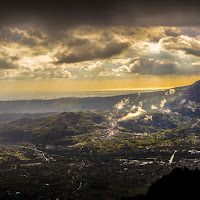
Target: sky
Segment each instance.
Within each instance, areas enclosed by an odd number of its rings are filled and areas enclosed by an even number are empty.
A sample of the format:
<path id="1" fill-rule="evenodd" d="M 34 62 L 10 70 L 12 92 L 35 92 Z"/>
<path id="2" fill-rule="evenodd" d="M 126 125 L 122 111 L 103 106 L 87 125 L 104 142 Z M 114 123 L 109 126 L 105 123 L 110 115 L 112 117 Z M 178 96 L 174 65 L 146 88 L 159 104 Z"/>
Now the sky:
<path id="1" fill-rule="evenodd" d="M 52 92 L 122 90 L 170 88 L 190 84 L 200 79 L 200 16 L 199 12 L 200 4 L 196 1 L 172 1 L 142 0 L 138 1 L 132 0 L 104 0 L 42 1 L 22 1 L 7 1 L 2 3 L 0 9 L 0 92 L 4 94 L 9 93 L 15 94 L 37 92 Z"/>

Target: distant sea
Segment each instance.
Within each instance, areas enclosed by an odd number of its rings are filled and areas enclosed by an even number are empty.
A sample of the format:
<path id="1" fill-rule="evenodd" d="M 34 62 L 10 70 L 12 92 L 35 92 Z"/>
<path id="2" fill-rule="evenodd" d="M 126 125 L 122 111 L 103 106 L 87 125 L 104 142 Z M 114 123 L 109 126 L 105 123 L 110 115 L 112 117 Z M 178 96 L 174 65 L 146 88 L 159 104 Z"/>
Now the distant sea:
<path id="1" fill-rule="evenodd" d="M 116 90 L 98 91 L 78 91 L 60 92 L 39 92 L 21 93 L 7 93 L 9 92 L 0 93 L 0 101 L 4 101 L 23 100 L 42 99 L 48 100 L 49 99 L 65 98 L 70 97 L 82 97 L 80 98 L 87 97 L 104 97 L 122 95 L 132 94 L 136 93 L 149 92 L 163 90 L 161 89 L 153 89 L 149 90 Z"/>

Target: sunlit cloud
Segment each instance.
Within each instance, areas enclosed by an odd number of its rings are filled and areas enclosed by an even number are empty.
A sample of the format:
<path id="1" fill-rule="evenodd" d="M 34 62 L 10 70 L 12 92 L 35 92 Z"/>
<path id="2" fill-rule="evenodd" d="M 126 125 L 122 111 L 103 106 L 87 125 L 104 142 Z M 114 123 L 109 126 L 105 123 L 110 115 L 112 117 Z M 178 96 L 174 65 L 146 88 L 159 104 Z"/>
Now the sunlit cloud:
<path id="1" fill-rule="evenodd" d="M 138 75 L 143 76 L 190 75 L 195 75 L 200 74 L 199 64 L 200 65 L 199 57 L 200 55 L 200 30 L 192 27 L 185 28 L 175 27 L 112 27 L 78 26 L 53 35 L 41 29 L 30 27 L 23 28 L 22 27 L 3 27 L 0 32 L 0 61 L 1 79 L 41 79 L 46 78 L 51 79 L 58 78 L 75 78 L 80 79 L 97 78 L 134 78 Z"/>

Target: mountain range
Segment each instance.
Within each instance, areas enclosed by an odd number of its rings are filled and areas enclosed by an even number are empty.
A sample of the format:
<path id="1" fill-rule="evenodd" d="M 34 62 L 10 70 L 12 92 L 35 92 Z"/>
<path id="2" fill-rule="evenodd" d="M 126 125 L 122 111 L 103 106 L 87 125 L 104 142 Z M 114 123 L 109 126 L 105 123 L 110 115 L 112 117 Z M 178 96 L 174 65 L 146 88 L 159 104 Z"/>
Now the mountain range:
<path id="1" fill-rule="evenodd" d="M 105 138 L 109 139 L 113 135 L 120 135 L 120 133 L 129 134 L 159 134 L 164 131 L 166 135 L 173 132 L 173 136 L 177 135 L 181 136 L 185 133 L 190 134 L 194 133 L 198 135 L 200 128 L 199 120 L 200 108 L 199 104 L 200 100 L 200 81 L 198 81 L 189 86 L 174 88 L 162 91 L 144 93 L 110 97 L 73 98 L 49 100 L 14 101 L 0 102 L 0 110 L 6 112 L 0 114 L 0 139 L 1 143 L 23 142 L 30 142 L 36 144 L 73 145 L 77 144 L 96 145 L 96 138 L 102 142 Z M 3 105 L 8 106 L 7 110 Z M 42 111 L 45 113 L 38 113 Z M 120 138 L 114 138 L 117 140 Z"/>
<path id="2" fill-rule="evenodd" d="M 147 111 L 154 110 L 159 110 L 174 109 L 178 107 L 190 108 L 191 107 L 197 107 L 196 103 L 200 102 L 200 80 L 191 85 L 182 87 L 173 88 L 161 91 L 149 92 L 131 94 L 108 97 L 86 97 L 82 98 L 74 97 L 63 98 L 47 100 L 27 100 L 5 101 L 0 101 L 0 113 L 37 113 L 60 112 L 76 111 L 85 110 L 114 110 L 133 111 L 139 107 Z"/>

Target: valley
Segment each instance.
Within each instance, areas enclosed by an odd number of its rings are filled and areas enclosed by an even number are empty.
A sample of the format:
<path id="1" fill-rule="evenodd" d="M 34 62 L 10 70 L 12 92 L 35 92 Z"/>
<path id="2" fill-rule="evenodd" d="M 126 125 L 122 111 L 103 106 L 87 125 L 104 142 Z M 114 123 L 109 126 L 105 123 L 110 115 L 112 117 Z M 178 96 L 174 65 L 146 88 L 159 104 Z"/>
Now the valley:
<path id="1" fill-rule="evenodd" d="M 199 93 L 200 83 L 197 82 L 190 86 L 162 91 L 112 97 L 90 99 L 88 105 L 93 109 L 85 109 L 84 105 L 80 110 L 63 112 L 52 109 L 51 112 L 33 113 L 14 112 L 0 113 L 0 199 L 74 199 L 80 200 L 87 199 L 119 200 L 123 197 L 131 197 L 147 192 L 149 186 L 159 178 L 169 173 L 176 167 L 186 167 L 194 169 L 200 167 L 200 121 L 199 116 L 200 110 Z M 17 102 L 3 102 L 11 105 Z M 82 97 L 79 101 L 86 101 Z M 93 101 L 97 102 L 95 107 Z"/>

